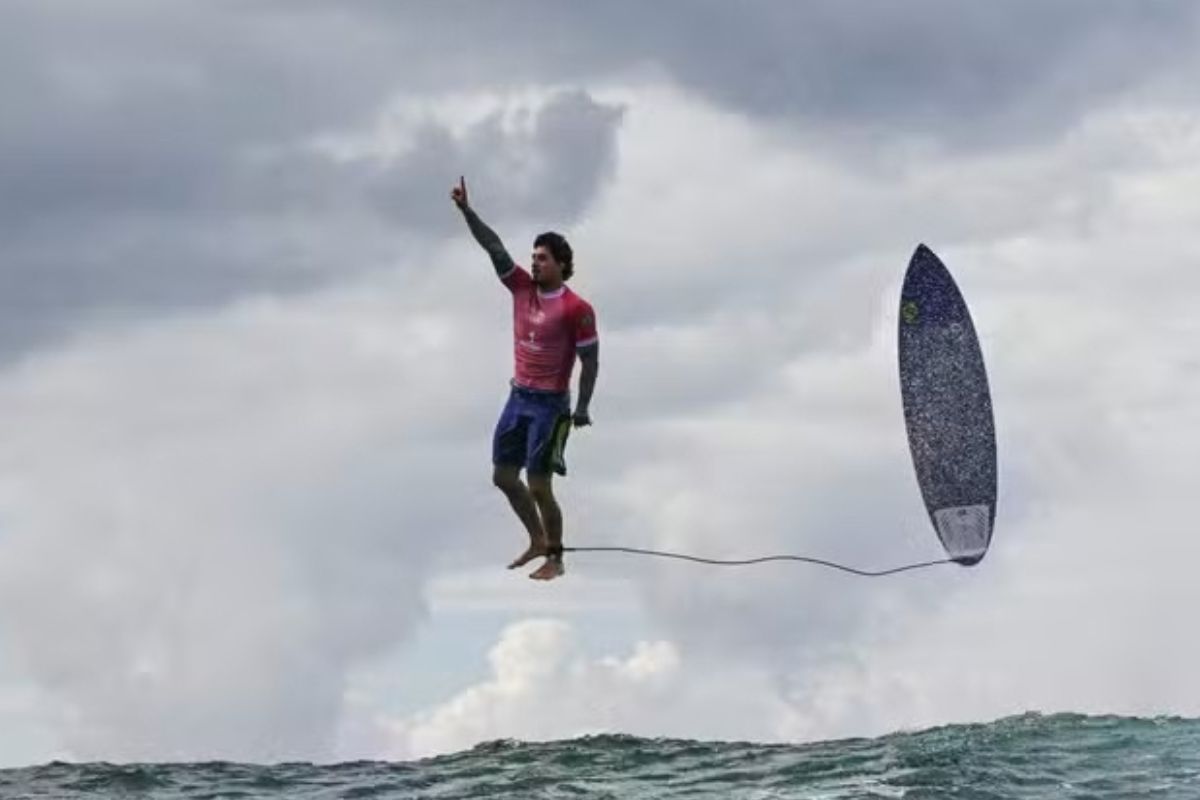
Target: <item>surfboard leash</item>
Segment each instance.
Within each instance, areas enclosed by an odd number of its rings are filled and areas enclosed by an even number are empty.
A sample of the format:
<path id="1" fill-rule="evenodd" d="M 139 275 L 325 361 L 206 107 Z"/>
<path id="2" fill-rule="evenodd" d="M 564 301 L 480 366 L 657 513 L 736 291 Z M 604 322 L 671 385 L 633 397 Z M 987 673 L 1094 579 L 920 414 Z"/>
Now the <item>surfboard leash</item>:
<path id="1" fill-rule="evenodd" d="M 914 563 L 877 571 L 861 569 L 818 558 L 798 555 L 773 555 L 742 559 L 715 559 L 681 553 L 649 549 L 619 546 L 584 546 L 582 547 L 563 547 L 562 552 L 615 552 L 680 560 L 703 564 L 721 566 L 746 566 L 770 562 L 786 561 L 807 563 L 836 570 L 863 577 L 879 577 L 941 565 L 961 563 L 953 559 L 943 559 Z"/>

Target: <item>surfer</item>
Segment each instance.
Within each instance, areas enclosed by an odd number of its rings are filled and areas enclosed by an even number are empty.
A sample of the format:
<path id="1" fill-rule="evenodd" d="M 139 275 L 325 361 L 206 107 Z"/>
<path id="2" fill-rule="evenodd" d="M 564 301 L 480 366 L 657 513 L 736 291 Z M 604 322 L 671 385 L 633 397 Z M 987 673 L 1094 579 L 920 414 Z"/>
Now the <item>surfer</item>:
<path id="1" fill-rule="evenodd" d="M 565 238 L 557 232 L 544 232 L 534 239 L 530 272 L 513 261 L 497 234 L 480 219 L 469 203 L 464 177 L 451 191 L 451 198 L 463 214 L 471 233 L 489 255 L 498 278 L 512 292 L 515 366 L 508 398 L 493 433 L 493 483 L 504 494 L 529 535 L 529 547 L 507 566 L 516 569 L 541 556 L 546 561 L 529 576 L 539 580 L 551 580 L 563 574 L 563 517 L 552 490 L 553 474 L 566 475 L 564 449 L 570 428 L 591 425 L 589 407 L 598 371 L 598 340 L 595 315 L 591 305 L 565 285 L 574 272 L 572 249 Z M 572 412 L 570 405 L 570 381 L 577 356 L 582 365 L 578 401 Z M 524 467 L 528 485 L 519 476 Z"/>

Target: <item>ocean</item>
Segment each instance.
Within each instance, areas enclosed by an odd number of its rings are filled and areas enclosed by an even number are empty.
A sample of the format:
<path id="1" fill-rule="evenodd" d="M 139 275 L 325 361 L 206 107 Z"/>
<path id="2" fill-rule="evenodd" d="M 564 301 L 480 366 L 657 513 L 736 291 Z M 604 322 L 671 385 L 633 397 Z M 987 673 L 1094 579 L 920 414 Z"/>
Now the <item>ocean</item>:
<path id="1" fill-rule="evenodd" d="M 1200 798 L 1200 720 L 1027 714 L 984 724 L 956 725 L 879 737 L 792 745 L 637 738 L 623 735 L 601 735 L 547 743 L 494 741 L 460 753 L 411 762 L 366 761 L 327 765 L 297 764 L 255 765 L 218 762 L 179 764 L 88 764 L 58 763 L 0 771 L 0 798 L 206 798 L 521 798 L 636 799 L 643 798 L 806 798 L 826 800 L 857 798 L 1022 798 Z"/>

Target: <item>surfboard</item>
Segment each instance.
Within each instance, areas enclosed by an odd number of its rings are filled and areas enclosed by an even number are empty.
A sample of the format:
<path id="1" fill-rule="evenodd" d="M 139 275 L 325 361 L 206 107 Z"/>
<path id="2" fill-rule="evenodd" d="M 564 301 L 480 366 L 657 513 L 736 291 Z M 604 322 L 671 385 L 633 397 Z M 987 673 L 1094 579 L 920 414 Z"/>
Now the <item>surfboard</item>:
<path id="1" fill-rule="evenodd" d="M 968 567 L 982 560 L 990 544 L 995 523 L 997 492 L 997 455 L 991 398 L 983 357 L 969 310 L 950 272 L 932 250 L 923 244 L 918 246 L 909 263 L 901 291 L 898 340 L 899 374 L 908 442 L 918 482 L 928 515 L 949 558 Z"/>

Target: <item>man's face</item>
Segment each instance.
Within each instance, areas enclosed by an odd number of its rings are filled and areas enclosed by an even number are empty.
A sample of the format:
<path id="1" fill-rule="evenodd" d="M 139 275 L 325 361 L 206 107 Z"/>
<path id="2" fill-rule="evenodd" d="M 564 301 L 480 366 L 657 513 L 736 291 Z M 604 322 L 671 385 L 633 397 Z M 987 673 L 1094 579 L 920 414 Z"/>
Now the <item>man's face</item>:
<path id="1" fill-rule="evenodd" d="M 561 266 L 554 258 L 549 249 L 544 246 L 534 248 L 531 258 L 531 274 L 534 281 L 539 284 L 555 284 L 561 281 Z"/>

